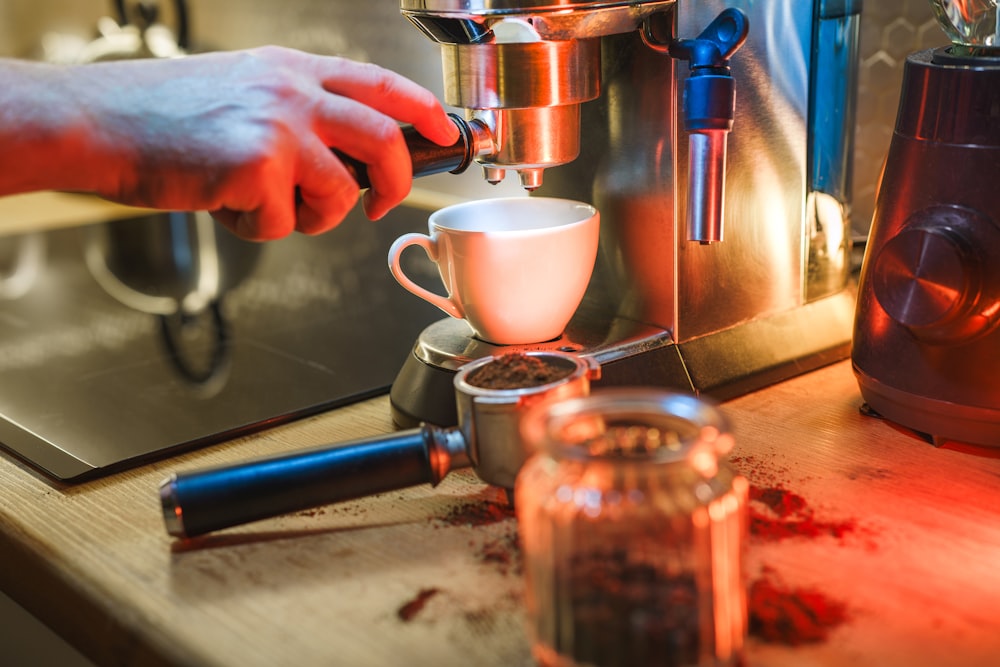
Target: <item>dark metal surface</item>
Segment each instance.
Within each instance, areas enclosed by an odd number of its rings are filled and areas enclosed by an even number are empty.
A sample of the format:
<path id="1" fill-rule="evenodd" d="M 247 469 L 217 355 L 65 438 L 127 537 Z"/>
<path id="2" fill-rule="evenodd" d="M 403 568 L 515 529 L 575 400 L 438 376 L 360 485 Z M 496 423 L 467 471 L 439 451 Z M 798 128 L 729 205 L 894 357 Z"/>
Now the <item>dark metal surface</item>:
<path id="1" fill-rule="evenodd" d="M 912 53 L 906 64 L 896 127 L 885 165 L 858 289 L 858 306 L 853 336 L 852 357 L 861 392 L 871 409 L 899 425 L 928 435 L 935 444 L 949 442 L 1000 447 L 1000 314 L 1000 212 L 994 175 L 1000 160 L 1000 134 L 997 130 L 996 111 L 1000 106 L 1000 64 L 987 57 L 979 67 L 938 62 L 940 49 Z"/>
<path id="2" fill-rule="evenodd" d="M 220 329 L 209 315 L 192 319 L 167 346 L 159 317 L 124 306 L 103 290 L 88 271 L 83 258 L 81 229 L 61 230 L 40 235 L 46 249 L 40 269 L 27 292 L 0 301 L 0 445 L 52 476 L 66 480 L 106 473 L 185 448 L 201 445 L 314 413 L 386 391 L 420 331 L 441 313 L 396 285 L 385 264 L 389 244 L 402 233 L 426 229 L 426 211 L 400 207 L 378 223 L 365 220 L 357 210 L 337 228 L 319 237 L 294 236 L 264 245 L 254 271 L 223 295 L 219 310 L 225 325 Z M 194 377 L 179 367 L 173 355 L 183 344 L 187 363 L 217 364 Z M 432 265 L 415 254 L 409 273 L 435 275 Z M 0 241 L 14 255 L 24 240 L 13 236 Z M 220 347 L 217 331 L 226 333 Z"/>

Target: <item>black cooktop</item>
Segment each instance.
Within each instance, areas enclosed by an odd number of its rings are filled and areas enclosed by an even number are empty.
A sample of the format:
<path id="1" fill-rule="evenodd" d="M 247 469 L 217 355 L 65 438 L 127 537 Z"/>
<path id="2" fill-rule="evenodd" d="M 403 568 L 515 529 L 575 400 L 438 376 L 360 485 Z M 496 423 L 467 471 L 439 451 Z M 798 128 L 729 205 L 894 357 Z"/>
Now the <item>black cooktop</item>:
<path id="1" fill-rule="evenodd" d="M 349 403 L 387 391 L 421 329 L 442 316 L 440 311 L 402 289 L 389 274 L 386 258 L 389 245 L 401 233 L 426 230 L 426 211 L 401 206 L 379 222 L 370 222 L 357 210 L 336 229 L 316 237 L 297 235 L 264 244 L 243 242 L 217 227 L 220 265 L 213 270 L 227 275 L 220 295 L 183 316 L 156 313 L 157 301 L 146 293 L 166 294 L 177 286 L 142 285 L 165 262 L 176 268 L 192 264 L 192 245 L 177 240 L 138 251 L 112 252 L 109 239 L 121 241 L 147 224 L 171 225 L 160 216 L 0 239 L 0 442 L 4 448 L 57 480 L 77 481 Z M 95 247 L 128 288 L 116 291 L 84 259 Z M 407 271 L 433 279 L 436 270 L 421 253 L 406 254 Z"/>

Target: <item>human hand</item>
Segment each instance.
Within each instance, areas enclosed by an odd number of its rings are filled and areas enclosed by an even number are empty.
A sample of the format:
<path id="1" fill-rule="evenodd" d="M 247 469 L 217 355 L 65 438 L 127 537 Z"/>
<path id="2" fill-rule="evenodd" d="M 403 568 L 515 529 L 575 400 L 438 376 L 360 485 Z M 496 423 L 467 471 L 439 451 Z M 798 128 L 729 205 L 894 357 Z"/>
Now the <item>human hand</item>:
<path id="1" fill-rule="evenodd" d="M 433 142 L 448 146 L 458 140 L 458 131 L 432 93 L 401 76 L 374 65 L 276 47 L 177 58 L 107 62 L 63 68 L 60 93 L 78 131 L 73 143 L 48 147 L 50 159 L 70 161 L 78 172 L 46 187 L 89 190 L 114 201 L 137 206 L 177 210 L 207 210 L 240 237 L 258 240 L 278 238 L 297 230 L 309 234 L 321 233 L 338 224 L 358 200 L 358 187 L 331 147 L 367 164 L 371 185 L 362 203 L 367 216 L 377 220 L 406 196 L 412 183 L 411 162 L 398 124 L 408 123 Z"/>

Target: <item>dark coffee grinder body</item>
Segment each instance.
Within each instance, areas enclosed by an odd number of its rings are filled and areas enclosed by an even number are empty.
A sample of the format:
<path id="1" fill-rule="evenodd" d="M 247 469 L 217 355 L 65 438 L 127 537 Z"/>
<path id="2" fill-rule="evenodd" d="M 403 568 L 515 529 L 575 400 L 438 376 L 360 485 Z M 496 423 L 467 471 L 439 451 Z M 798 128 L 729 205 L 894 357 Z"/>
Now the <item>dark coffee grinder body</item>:
<path id="1" fill-rule="evenodd" d="M 859 287 L 852 357 L 863 398 L 874 411 L 894 422 L 926 435 L 936 446 L 952 442 L 1000 447 L 1000 180 L 1000 57 L 985 55 L 960 56 L 950 47 L 914 53 L 906 61 L 898 117 L 880 185 Z"/>

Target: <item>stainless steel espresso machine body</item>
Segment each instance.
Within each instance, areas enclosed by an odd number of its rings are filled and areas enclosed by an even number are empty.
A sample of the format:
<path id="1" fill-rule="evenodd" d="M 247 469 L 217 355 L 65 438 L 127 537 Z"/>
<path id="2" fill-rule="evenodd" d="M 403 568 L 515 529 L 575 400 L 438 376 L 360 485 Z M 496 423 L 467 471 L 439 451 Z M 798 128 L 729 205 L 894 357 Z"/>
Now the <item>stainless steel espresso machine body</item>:
<path id="1" fill-rule="evenodd" d="M 570 351 L 595 359 L 602 367 L 602 385 L 640 384 L 670 387 L 727 399 L 848 355 L 854 304 L 850 291 L 848 215 L 860 0 L 776 0 L 585 2 L 542 0 L 401 0 L 401 13 L 441 46 L 446 103 L 464 109 L 467 121 L 488 128 L 495 145 L 476 156 L 490 182 L 513 170 L 528 191 L 592 202 L 602 214 L 601 249 L 586 297 L 562 337 L 526 348 Z M 455 424 L 450 395 L 455 370 L 471 360 L 505 351 L 473 337 L 464 321 L 446 318 L 424 329 L 389 394 L 396 423 Z M 736 102 L 711 94 L 708 102 L 697 103 L 700 86 L 729 86 L 714 77 L 731 73 Z M 706 38 L 720 47 L 704 66 L 701 44 Z M 726 107 L 736 115 L 725 122 Z"/>

